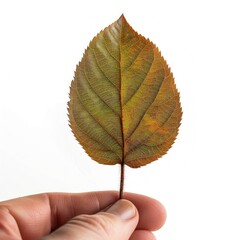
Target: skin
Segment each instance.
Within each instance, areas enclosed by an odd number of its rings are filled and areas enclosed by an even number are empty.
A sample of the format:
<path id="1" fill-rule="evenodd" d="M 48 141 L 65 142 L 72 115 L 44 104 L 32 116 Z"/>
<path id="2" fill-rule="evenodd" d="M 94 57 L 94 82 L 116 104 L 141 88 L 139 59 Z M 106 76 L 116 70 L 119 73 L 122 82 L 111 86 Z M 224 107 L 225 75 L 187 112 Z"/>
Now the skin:
<path id="1" fill-rule="evenodd" d="M 0 203 L 0 239 L 5 240 L 29 240 L 40 239 L 44 240 L 63 239 L 76 240 L 74 239 L 84 240 L 97 239 L 146 240 L 151 240 L 156 239 L 151 232 L 162 228 L 166 218 L 166 213 L 162 204 L 156 200 L 146 196 L 130 193 L 124 193 L 124 200 L 119 200 L 118 205 L 114 204 L 118 201 L 118 193 L 113 191 L 102 191 L 100 192 L 76 193 L 47 193 L 29 196 L 6 201 Z M 121 207 L 121 215 L 124 208 L 133 211 L 133 216 L 126 220 L 126 211 L 123 219 L 118 215 Z"/>

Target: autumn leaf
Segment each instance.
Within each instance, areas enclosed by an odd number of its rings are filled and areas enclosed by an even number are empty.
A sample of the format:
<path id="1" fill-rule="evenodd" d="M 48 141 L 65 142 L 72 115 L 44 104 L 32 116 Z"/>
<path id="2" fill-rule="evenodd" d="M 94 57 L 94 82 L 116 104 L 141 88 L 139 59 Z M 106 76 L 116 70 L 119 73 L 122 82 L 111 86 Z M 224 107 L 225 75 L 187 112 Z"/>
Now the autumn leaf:
<path id="1" fill-rule="evenodd" d="M 137 33 L 127 22 L 123 15 L 118 20 L 102 31 L 91 41 L 81 61 L 77 66 L 74 79 L 71 84 L 70 92 L 69 111 L 70 126 L 76 138 L 91 158 L 100 163 L 112 165 L 115 164 L 127 165 L 134 168 L 142 166 L 156 160 L 166 153 L 173 143 L 177 136 L 182 114 L 179 97 L 171 71 L 158 49 L 152 42 Z"/>

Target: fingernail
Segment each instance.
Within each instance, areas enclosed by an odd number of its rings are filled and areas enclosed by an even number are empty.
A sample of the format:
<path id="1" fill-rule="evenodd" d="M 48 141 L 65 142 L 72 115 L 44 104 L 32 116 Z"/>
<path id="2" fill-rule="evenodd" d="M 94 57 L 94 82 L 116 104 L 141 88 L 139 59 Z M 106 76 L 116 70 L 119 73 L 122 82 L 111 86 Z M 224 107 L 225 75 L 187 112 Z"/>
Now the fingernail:
<path id="1" fill-rule="evenodd" d="M 136 212 L 136 208 L 130 201 L 122 199 L 121 199 L 110 207 L 106 212 L 113 214 L 120 217 L 123 220 L 128 220 L 136 216 L 137 210 Z"/>

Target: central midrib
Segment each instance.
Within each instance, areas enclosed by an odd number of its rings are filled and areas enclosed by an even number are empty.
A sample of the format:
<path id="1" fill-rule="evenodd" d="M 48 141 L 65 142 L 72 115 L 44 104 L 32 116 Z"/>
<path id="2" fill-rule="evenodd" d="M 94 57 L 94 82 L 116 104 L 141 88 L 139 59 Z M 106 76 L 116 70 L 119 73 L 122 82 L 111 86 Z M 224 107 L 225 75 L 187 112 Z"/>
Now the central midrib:
<path id="1" fill-rule="evenodd" d="M 121 51 L 122 37 L 122 33 L 123 23 L 124 19 L 122 18 L 121 20 L 119 44 L 119 63 L 120 79 L 119 84 L 120 82 L 119 93 L 120 107 L 121 111 L 120 120 L 121 127 L 122 141 L 122 154 L 121 165 L 125 164 L 124 163 L 125 151 L 125 142 L 124 131 L 123 122 L 124 118 L 123 113 L 123 106 L 122 95 L 123 97 L 122 90 L 122 64 Z"/>

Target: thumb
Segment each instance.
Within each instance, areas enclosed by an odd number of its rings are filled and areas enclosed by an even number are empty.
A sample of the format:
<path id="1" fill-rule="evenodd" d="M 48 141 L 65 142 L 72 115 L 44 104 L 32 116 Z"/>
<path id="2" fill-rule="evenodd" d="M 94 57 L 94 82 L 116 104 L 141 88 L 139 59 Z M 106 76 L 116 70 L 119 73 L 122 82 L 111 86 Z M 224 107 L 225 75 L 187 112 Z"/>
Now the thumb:
<path id="1" fill-rule="evenodd" d="M 74 218 L 47 237 L 44 238 L 44 240 L 52 240 L 56 239 L 61 240 L 65 239 L 72 240 L 128 240 L 134 231 L 137 225 L 139 218 L 138 213 L 136 208 L 130 201 L 121 199 L 104 212 L 100 212 L 96 214 L 92 215 L 80 215 Z"/>

